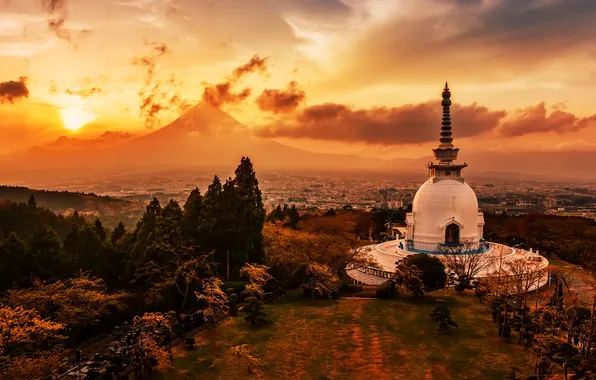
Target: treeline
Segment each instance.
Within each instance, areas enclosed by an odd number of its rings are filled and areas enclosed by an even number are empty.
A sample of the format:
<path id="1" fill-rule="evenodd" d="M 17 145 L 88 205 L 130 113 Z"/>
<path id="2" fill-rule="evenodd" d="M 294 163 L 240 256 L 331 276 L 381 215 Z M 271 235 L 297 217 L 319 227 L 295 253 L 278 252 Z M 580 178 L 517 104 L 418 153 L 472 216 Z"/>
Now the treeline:
<path id="1" fill-rule="evenodd" d="M 520 216 L 485 214 L 485 220 L 484 235 L 487 240 L 504 243 L 510 245 L 517 245 L 527 249 L 532 248 L 549 257 L 554 254 L 567 261 L 593 269 L 596 264 L 596 221 L 587 218 L 534 214 Z"/>
<path id="2" fill-rule="evenodd" d="M 265 213 L 255 172 L 249 159 L 243 158 L 233 177 L 223 182 L 216 176 L 204 195 L 194 188 L 183 207 L 173 200 L 162 206 L 156 198 L 149 203 L 143 216 L 133 231 L 127 231 L 121 223 L 113 230 L 105 229 L 99 219 L 89 224 L 76 213 L 68 217 L 58 216 L 46 209 L 38 207 L 33 195 L 27 203 L 4 203 L 0 209 L 0 263 L 0 287 L 4 290 L 15 285 L 29 286 L 32 278 L 47 280 L 55 280 L 69 277 L 81 270 L 92 274 L 104 280 L 109 289 L 133 290 L 136 294 L 143 294 L 172 275 L 179 262 L 200 254 L 212 253 L 217 275 L 227 279 L 237 279 L 239 270 L 245 262 L 259 263 L 263 261 L 263 243 L 262 230 L 265 219 Z M 170 298 L 164 306 L 172 307 L 174 300 Z"/>
<path id="3" fill-rule="evenodd" d="M 51 209 L 66 209 L 71 208 L 79 210 L 83 209 L 86 205 L 86 199 L 93 199 L 94 202 L 101 203 L 128 203 L 127 201 L 107 196 L 99 196 L 93 193 L 62 191 L 36 190 L 25 187 L 15 186 L 0 186 L 0 200 L 8 200 L 15 203 L 26 203 L 29 197 L 33 195 L 39 205 Z"/>

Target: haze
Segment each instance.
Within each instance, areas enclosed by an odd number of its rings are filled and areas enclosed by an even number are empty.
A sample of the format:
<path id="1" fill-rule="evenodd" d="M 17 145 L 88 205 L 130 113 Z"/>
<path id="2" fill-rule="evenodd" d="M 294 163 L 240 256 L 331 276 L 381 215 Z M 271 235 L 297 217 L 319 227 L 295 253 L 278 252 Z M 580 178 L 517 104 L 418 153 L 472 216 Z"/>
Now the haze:
<path id="1" fill-rule="evenodd" d="M 589 163 L 596 149 L 596 111 L 592 103 L 596 86 L 596 5 L 593 0 L 420 0 L 414 1 L 356 0 L 253 0 L 193 1 L 189 0 L 9 1 L 0 4 L 0 149 L 4 177 L 8 180 L 29 170 L 57 171 L 134 170 L 149 164 L 162 168 L 210 164 L 229 165 L 248 153 L 262 169 L 303 169 L 314 168 L 339 169 L 364 168 L 418 172 L 437 142 L 440 123 L 440 92 L 446 79 L 453 91 L 452 115 L 455 141 L 474 170 L 534 173 L 545 176 L 594 178 L 594 171 Z M 188 115 L 157 134 L 150 135 L 188 111 Z"/>

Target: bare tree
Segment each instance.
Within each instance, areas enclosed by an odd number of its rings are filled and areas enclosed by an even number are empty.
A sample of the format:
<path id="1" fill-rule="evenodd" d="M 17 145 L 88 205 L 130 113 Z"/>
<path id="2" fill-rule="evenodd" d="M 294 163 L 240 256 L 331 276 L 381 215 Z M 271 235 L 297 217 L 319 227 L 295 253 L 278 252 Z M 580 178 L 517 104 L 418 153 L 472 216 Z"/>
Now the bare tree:
<path id="1" fill-rule="evenodd" d="M 488 255 L 480 254 L 478 243 L 471 240 L 464 239 L 459 245 L 440 245 L 440 252 L 444 263 L 448 272 L 451 272 L 455 282 L 455 287 L 457 291 L 462 291 L 471 288 L 470 282 L 483 270 L 487 268 L 490 262 Z"/>

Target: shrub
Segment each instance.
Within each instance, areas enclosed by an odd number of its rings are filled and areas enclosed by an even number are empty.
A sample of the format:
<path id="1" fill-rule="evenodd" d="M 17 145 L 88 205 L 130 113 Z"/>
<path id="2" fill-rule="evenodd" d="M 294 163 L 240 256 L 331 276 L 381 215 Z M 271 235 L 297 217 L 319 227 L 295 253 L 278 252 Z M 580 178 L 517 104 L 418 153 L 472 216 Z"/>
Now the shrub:
<path id="1" fill-rule="evenodd" d="M 246 321 L 251 322 L 252 326 L 257 327 L 263 326 L 267 325 L 271 323 L 264 312 L 263 309 L 264 302 L 254 297 L 249 297 L 245 300 L 245 304 L 242 309 L 247 315 L 245 318 Z"/>
<path id="2" fill-rule="evenodd" d="M 291 277 L 288 283 L 288 288 L 291 289 L 296 289 L 300 288 L 300 285 L 308 281 L 308 277 L 306 273 L 306 269 L 308 265 L 308 263 L 303 263 L 298 266 L 292 273 Z"/>
<path id="3" fill-rule="evenodd" d="M 376 298 L 381 299 L 390 299 L 394 297 L 395 295 L 395 285 L 392 281 L 388 281 L 378 286 L 376 290 Z"/>
<path id="4" fill-rule="evenodd" d="M 188 348 L 193 348 L 195 344 L 196 343 L 195 338 L 191 337 L 185 339 L 185 344 L 186 344 Z"/>
<path id="5" fill-rule="evenodd" d="M 222 287 L 222 289 L 226 289 L 226 292 L 228 295 L 232 293 L 230 293 L 230 289 L 233 289 L 233 293 L 237 294 L 239 297 L 245 289 L 248 283 L 249 282 L 243 281 L 237 281 L 235 282 L 225 282 Z"/>
<path id="6" fill-rule="evenodd" d="M 444 264 L 436 257 L 426 254 L 417 254 L 406 257 L 406 264 L 414 265 L 422 272 L 420 278 L 424 285 L 425 290 L 428 291 L 439 290 L 444 288 L 447 282 L 447 276 Z"/>
<path id="7" fill-rule="evenodd" d="M 229 310 L 229 314 L 232 316 L 237 316 L 238 314 L 238 310 L 239 298 L 237 294 L 233 293 L 229 295 L 228 300 Z"/>

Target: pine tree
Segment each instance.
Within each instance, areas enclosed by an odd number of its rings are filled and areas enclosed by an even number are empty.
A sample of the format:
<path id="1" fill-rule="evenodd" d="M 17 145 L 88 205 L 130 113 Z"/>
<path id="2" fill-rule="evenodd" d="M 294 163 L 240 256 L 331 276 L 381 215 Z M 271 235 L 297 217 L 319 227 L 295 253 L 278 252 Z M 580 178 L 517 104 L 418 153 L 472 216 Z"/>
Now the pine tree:
<path id="1" fill-rule="evenodd" d="M 263 238 L 262 231 L 266 215 L 258 182 L 252 163 L 248 157 L 243 157 L 235 172 L 234 183 L 236 187 L 236 192 L 239 199 L 237 225 L 238 229 L 245 229 L 244 233 L 238 233 L 239 240 L 244 241 L 246 245 L 248 261 L 255 263 L 261 263 L 263 260 Z"/>
<path id="2" fill-rule="evenodd" d="M 198 244 L 198 228 L 200 221 L 200 217 L 203 198 L 199 189 L 195 188 L 190 193 L 184 206 L 184 215 L 185 233 L 185 237 L 193 244 Z"/>
<path id="3" fill-rule="evenodd" d="M 101 242 L 105 241 L 106 239 L 106 233 L 101 221 L 97 218 L 94 223 L 94 229 L 97 234 L 99 237 Z"/>
<path id="4" fill-rule="evenodd" d="M 31 194 L 28 200 L 27 205 L 32 208 L 36 208 L 37 206 L 36 200 L 33 194 Z"/>
<path id="5" fill-rule="evenodd" d="M 29 253 L 25 244 L 21 238 L 14 232 L 11 232 L 8 237 L 0 243 L 0 290 L 3 290 L 14 285 L 22 285 L 22 283 L 26 281 L 31 269 Z"/>
<path id="6" fill-rule="evenodd" d="M 126 232 L 126 230 L 122 222 L 119 222 L 119 223 L 115 229 L 113 231 L 110 240 L 113 245 L 116 245 L 119 240 L 123 237 Z"/>

